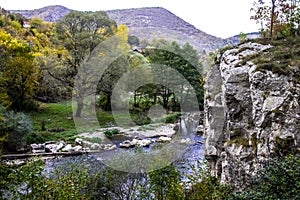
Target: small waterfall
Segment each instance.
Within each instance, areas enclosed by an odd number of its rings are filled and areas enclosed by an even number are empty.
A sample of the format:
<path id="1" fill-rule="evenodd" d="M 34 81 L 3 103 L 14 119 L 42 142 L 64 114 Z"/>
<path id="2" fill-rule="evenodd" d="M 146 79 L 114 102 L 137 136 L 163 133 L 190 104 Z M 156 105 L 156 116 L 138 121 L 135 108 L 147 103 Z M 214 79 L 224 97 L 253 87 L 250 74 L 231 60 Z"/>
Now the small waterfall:
<path id="1" fill-rule="evenodd" d="M 179 134 L 183 136 L 186 136 L 188 133 L 187 126 L 186 125 L 188 118 L 184 118 L 182 119 L 181 117 L 180 122 L 180 128 L 179 129 L 180 133 Z"/>
<path id="2" fill-rule="evenodd" d="M 190 137 L 189 138 L 193 140 L 196 134 L 196 129 L 199 123 L 199 120 L 200 114 L 196 113 L 191 113 L 186 115 L 185 115 L 180 118 L 178 134 L 179 135 L 184 138 Z"/>
<path id="3" fill-rule="evenodd" d="M 185 152 L 180 160 L 178 160 L 177 164 L 179 171 L 180 171 L 184 174 L 190 174 L 189 175 L 193 174 L 193 170 L 191 170 L 189 165 L 193 165 L 196 169 L 200 168 L 199 163 L 203 158 L 204 156 L 204 152 L 203 137 L 198 135 L 197 135 L 196 131 L 197 127 L 199 124 L 200 117 L 200 113 L 190 113 L 181 117 L 180 122 L 178 123 L 180 126 L 178 130 L 178 134 L 177 135 L 182 138 L 190 138 L 192 142 L 191 143 L 191 144 L 187 146 L 186 152 Z M 187 181 L 187 177 L 184 175 L 182 180 L 183 182 Z"/>

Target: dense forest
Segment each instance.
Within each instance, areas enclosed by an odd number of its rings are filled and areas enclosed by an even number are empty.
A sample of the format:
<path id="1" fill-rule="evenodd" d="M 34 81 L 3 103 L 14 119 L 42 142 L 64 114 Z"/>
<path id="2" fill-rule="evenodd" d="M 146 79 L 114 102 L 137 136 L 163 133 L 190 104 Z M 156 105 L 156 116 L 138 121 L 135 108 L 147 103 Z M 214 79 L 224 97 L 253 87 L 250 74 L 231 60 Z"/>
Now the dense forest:
<path id="1" fill-rule="evenodd" d="M 175 123 L 186 112 L 204 111 L 204 88 L 203 61 L 195 49 L 188 43 L 183 45 L 161 39 L 151 41 L 141 40 L 133 35 L 129 35 L 126 25 L 117 25 L 104 11 L 90 12 L 72 11 L 57 22 L 46 22 L 36 18 L 27 19 L 19 14 L 10 12 L 0 7 L 0 155 L 30 152 L 30 144 L 62 140 L 74 144 L 79 133 L 73 119 L 86 118 L 88 109 L 92 108 L 96 113 L 98 127 L 108 127 L 120 125 L 114 120 L 113 111 L 122 117 L 122 111 L 128 109 L 133 124 L 142 127 L 153 122 L 149 115 L 152 107 L 159 104 L 166 112 L 162 121 L 166 123 Z M 221 184 L 217 178 L 212 177 L 205 161 L 199 161 L 198 166 L 190 166 L 193 175 L 182 175 L 173 164 L 156 171 L 136 173 L 121 172 L 102 166 L 84 156 L 75 159 L 66 159 L 64 164 L 54 169 L 50 175 L 45 175 L 45 162 L 38 158 L 31 158 L 29 162 L 18 165 L 8 165 L 0 162 L 0 199 L 173 199 L 299 199 L 299 157 L 290 155 L 266 163 L 264 168 L 254 177 L 251 189 L 237 192 L 231 185 Z M 299 65 L 300 53 L 299 47 L 300 1 L 290 1 L 272 0 L 269 5 L 259 0 L 254 5 L 252 18 L 262 24 L 261 35 L 257 42 L 268 43 L 281 50 L 293 49 L 292 55 L 287 53 L 288 57 L 275 57 L 283 62 L 288 61 Z M 213 62 L 222 49 L 208 55 L 208 62 Z M 245 34 L 240 34 L 239 39 L 242 43 L 248 41 Z M 104 132 L 107 137 L 119 133 L 112 130 Z M 183 176 L 189 180 L 183 184 L 182 181 Z M 95 131 L 90 127 L 85 131 Z M 270 62 L 277 54 L 270 58 Z M 92 96 L 92 100 L 86 98 Z"/>

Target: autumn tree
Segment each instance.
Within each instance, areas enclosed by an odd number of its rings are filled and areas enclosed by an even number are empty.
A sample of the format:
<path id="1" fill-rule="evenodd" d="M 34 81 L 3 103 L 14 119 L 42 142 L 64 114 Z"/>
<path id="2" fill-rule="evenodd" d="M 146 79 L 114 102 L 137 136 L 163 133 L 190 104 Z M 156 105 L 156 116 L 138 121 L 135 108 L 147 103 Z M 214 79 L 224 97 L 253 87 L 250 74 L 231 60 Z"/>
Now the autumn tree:
<path id="1" fill-rule="evenodd" d="M 61 81 L 65 85 L 70 88 L 74 88 L 74 79 L 77 74 L 80 67 L 84 60 L 97 46 L 100 43 L 104 40 L 109 36 L 111 36 L 116 28 L 116 23 L 108 17 L 106 13 L 101 11 L 97 12 L 82 12 L 74 11 L 63 17 L 56 25 L 56 30 L 57 36 L 63 47 L 68 51 L 68 55 L 65 59 L 65 67 L 62 71 L 61 69 L 59 74 L 54 73 L 56 70 L 49 69 L 49 74 L 56 79 Z M 77 107 L 76 116 L 80 116 L 83 105 L 83 100 L 82 95 L 79 94 L 83 91 L 77 91 Z"/>
<path id="2" fill-rule="evenodd" d="M 38 66 L 34 65 L 34 56 L 31 51 L 31 47 L 24 41 L 13 38 L 11 35 L 0 29 L 0 47 L 1 51 L 0 78 L 0 83 L 4 88 L 1 89 L 2 94 L 0 96 L 2 96 L 2 100 L 1 104 L 8 104 L 8 101 L 14 109 L 21 110 L 25 109 L 26 105 L 29 101 L 33 99 L 35 90 L 36 90 L 38 83 L 39 70 Z M 7 96 L 7 99 L 3 98 Z"/>
<path id="3" fill-rule="evenodd" d="M 280 36 L 287 37 L 285 36 L 295 35 L 299 32 L 300 16 L 300 0 L 271 0 L 267 1 L 261 0 L 256 0 L 253 5 L 252 11 L 254 11 L 254 15 L 250 18 L 261 24 L 262 28 L 262 32 L 268 31 L 269 37 L 272 38 L 275 36 Z"/>

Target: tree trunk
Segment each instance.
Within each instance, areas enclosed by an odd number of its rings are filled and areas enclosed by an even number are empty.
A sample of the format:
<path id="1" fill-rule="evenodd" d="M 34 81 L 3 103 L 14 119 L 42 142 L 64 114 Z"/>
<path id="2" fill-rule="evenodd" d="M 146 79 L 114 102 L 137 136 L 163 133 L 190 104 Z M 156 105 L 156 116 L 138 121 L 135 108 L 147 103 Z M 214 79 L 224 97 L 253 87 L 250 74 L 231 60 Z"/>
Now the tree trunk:
<path id="1" fill-rule="evenodd" d="M 77 108 L 76 112 L 75 117 L 80 117 L 82 112 L 83 106 L 83 100 L 82 99 L 78 99 L 77 102 Z"/>
<path id="2" fill-rule="evenodd" d="M 137 97 L 136 91 L 135 89 L 134 94 L 134 105 L 135 109 L 137 106 L 136 95 Z"/>
<path id="3" fill-rule="evenodd" d="M 111 111 L 111 95 L 107 95 L 106 98 L 106 102 L 104 108 L 105 111 Z"/>
<path id="4" fill-rule="evenodd" d="M 276 0 L 272 0 L 272 4 L 271 17 L 270 32 L 270 36 L 272 40 L 273 37 L 273 29 L 274 25 L 275 13 L 275 6 Z"/>

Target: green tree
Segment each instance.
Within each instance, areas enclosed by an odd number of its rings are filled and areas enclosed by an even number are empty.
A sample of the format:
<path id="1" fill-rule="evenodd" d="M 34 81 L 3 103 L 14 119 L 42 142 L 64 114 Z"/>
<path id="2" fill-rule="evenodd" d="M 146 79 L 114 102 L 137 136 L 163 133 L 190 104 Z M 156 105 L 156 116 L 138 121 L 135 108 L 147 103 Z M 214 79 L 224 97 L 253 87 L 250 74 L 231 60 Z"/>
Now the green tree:
<path id="1" fill-rule="evenodd" d="M 162 87 L 160 92 L 162 100 L 162 105 L 167 109 L 170 101 L 174 101 L 175 97 L 174 92 L 180 93 L 179 101 L 186 105 L 189 104 L 189 98 L 188 98 L 192 91 L 195 91 L 198 100 L 199 108 L 203 108 L 203 94 L 202 75 L 201 77 L 202 70 L 202 66 L 199 59 L 197 52 L 190 44 L 186 44 L 182 46 L 175 42 L 170 43 L 161 39 L 160 41 L 154 41 L 153 46 L 156 48 L 150 48 L 146 50 L 145 55 L 150 59 L 150 63 L 157 64 L 153 69 L 161 74 L 161 78 L 164 82 L 164 87 Z M 184 77 L 182 78 L 177 77 L 173 76 L 169 76 L 172 70 L 178 71 L 177 72 Z M 169 86 L 173 86 L 177 91 L 171 91 Z M 192 87 L 188 86 L 187 83 L 188 82 Z"/>
<path id="2" fill-rule="evenodd" d="M 1 53 L 4 58 L 1 59 L 2 61 L 0 65 L 0 85 L 6 86 L 6 89 L 2 88 L 2 97 L 7 96 L 12 108 L 19 110 L 26 109 L 27 103 L 31 101 L 34 96 L 34 92 L 37 88 L 38 85 L 39 69 L 34 63 L 34 56 L 29 45 L 25 41 L 16 39 L 9 34 L 2 30 L 0 30 L 0 49 L 2 49 Z M 3 100 L 1 103 L 7 104 Z"/>
<path id="3" fill-rule="evenodd" d="M 131 36 L 128 36 L 128 42 L 131 47 L 139 45 L 140 41 L 139 43 L 139 38 L 133 35 L 129 35 Z"/>
<path id="4" fill-rule="evenodd" d="M 97 88 L 97 92 L 101 97 L 105 99 L 105 101 L 102 106 L 100 107 L 106 111 L 110 111 L 111 109 L 111 98 L 113 90 L 115 86 L 118 81 L 127 70 L 127 66 L 128 64 L 125 56 L 121 56 L 112 63 L 110 65 L 104 72 L 100 80 L 99 81 Z"/>
<path id="5" fill-rule="evenodd" d="M 60 71 L 60 74 L 55 74 L 50 71 L 50 75 L 65 84 L 67 87 L 72 88 L 74 87 L 74 78 L 77 74 L 80 67 L 83 62 L 87 57 L 95 49 L 97 45 L 109 36 L 113 34 L 116 28 L 116 23 L 108 17 L 106 13 L 101 11 L 97 12 L 80 12 L 74 11 L 63 17 L 56 25 L 56 31 L 58 38 L 66 49 L 70 55 L 66 59 L 65 65 L 65 69 Z M 83 98 L 80 93 L 84 91 L 76 91 L 77 110 L 75 115 L 80 117 L 83 106 Z"/>

